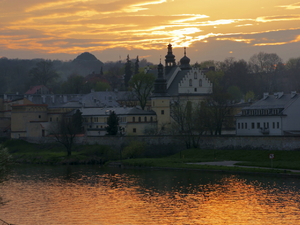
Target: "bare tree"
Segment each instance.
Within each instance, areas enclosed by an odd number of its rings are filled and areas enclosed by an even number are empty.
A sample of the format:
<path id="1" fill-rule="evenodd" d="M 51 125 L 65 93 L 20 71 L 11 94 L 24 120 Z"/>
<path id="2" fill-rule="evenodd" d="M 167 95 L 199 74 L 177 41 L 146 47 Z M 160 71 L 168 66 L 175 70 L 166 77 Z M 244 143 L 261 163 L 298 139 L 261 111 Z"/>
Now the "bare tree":
<path id="1" fill-rule="evenodd" d="M 199 142 L 201 137 L 209 128 L 207 123 L 209 114 L 207 110 L 208 110 L 203 103 L 194 104 L 189 101 L 183 101 L 183 103 L 179 100 L 174 102 L 171 106 L 171 115 L 174 121 L 172 124 L 172 130 L 174 135 L 180 135 L 184 140 L 187 148 L 195 148 L 199 147 Z"/>
<path id="2" fill-rule="evenodd" d="M 59 77 L 58 73 L 54 70 L 52 61 L 50 60 L 44 60 L 39 62 L 38 62 L 35 67 L 30 70 L 29 73 L 32 79 L 32 81 L 36 83 L 37 84 L 45 85 L 46 86 L 50 82 L 55 80 L 55 79 Z"/>
<path id="3" fill-rule="evenodd" d="M 81 113 L 78 109 L 71 117 L 65 116 L 62 120 L 52 124 L 51 128 L 50 129 L 50 134 L 52 134 L 55 138 L 57 142 L 61 144 L 65 147 L 67 151 L 67 155 L 70 156 L 72 152 L 75 141 L 76 138 L 78 134 L 82 133 L 82 118 Z"/>
<path id="4" fill-rule="evenodd" d="M 148 100 L 148 98 L 151 94 L 153 89 L 155 78 L 156 77 L 152 74 L 138 73 L 139 74 L 135 74 L 131 79 L 129 83 L 130 87 L 135 94 L 139 102 L 142 109 L 144 110 Z"/>

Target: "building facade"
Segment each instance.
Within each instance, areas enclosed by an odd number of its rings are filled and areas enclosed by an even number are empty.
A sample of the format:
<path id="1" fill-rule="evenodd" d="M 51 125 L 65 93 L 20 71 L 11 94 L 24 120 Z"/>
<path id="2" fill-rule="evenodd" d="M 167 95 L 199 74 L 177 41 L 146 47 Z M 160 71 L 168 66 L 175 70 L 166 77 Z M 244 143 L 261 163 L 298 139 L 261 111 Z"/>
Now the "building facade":
<path id="1" fill-rule="evenodd" d="M 252 135 L 256 136 L 267 135 L 296 135 L 300 134 L 300 119 L 299 115 L 300 111 L 300 100 L 299 95 L 294 91 L 289 94 L 285 94 L 282 92 L 278 92 L 271 95 L 264 93 L 264 97 L 262 99 L 248 107 L 243 108 L 241 112 L 236 117 L 236 135 Z"/>

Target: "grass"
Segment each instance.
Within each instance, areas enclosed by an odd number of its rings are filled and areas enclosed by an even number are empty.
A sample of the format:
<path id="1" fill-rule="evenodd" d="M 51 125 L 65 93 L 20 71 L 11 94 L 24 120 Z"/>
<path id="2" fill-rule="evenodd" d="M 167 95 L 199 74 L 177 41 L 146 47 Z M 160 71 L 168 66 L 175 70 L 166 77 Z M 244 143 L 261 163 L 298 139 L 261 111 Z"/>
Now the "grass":
<path id="1" fill-rule="evenodd" d="M 2 143 L 7 148 L 13 159 L 12 161 L 16 163 L 24 163 L 47 164 L 76 164 L 103 163 L 109 160 L 116 159 L 114 150 L 113 150 L 106 146 L 94 145 L 75 145 L 71 156 L 67 156 L 67 152 L 65 148 L 59 144 L 55 143 L 39 144 L 29 143 L 25 141 L 21 140 L 9 140 Z"/>
<path id="2" fill-rule="evenodd" d="M 153 167 L 197 169 L 219 170 L 242 171 L 269 172 L 283 172 L 278 169 L 293 170 L 300 170 L 300 151 L 280 151 L 258 150 L 214 150 L 188 149 L 170 156 L 161 158 L 142 158 L 121 160 L 125 166 L 142 167 Z M 2 143 L 9 151 L 13 158 L 13 162 L 22 163 L 51 164 L 68 164 L 103 163 L 119 159 L 119 153 L 112 149 L 106 146 L 94 145 L 83 145 L 75 146 L 71 156 L 68 157 L 65 149 L 56 143 L 48 144 L 36 144 L 30 143 L 20 140 L 8 140 Z M 239 161 L 238 165 L 262 167 L 263 168 L 247 168 L 235 167 L 215 166 L 188 164 L 186 163 L 199 162 L 209 162 L 211 161 Z M 272 163 L 268 156 L 273 153 L 275 156 Z M 270 168 L 272 164 L 273 168 Z"/>
<path id="3" fill-rule="evenodd" d="M 136 166 L 141 167 L 145 166 L 150 167 L 165 167 L 195 169 L 227 170 L 236 171 L 246 171 L 282 173 L 279 169 L 289 170 L 300 170 L 300 151 L 281 151 L 259 150 L 210 150 L 188 149 L 169 157 L 154 159 L 149 158 L 137 159 L 131 159 L 123 160 L 123 164 L 129 166 Z M 252 168 L 216 166 L 188 164 L 186 163 L 199 162 L 210 162 L 212 161 L 239 161 L 241 162 L 235 165 L 254 166 L 262 168 Z M 269 154 L 275 154 L 272 164 L 269 158 Z"/>

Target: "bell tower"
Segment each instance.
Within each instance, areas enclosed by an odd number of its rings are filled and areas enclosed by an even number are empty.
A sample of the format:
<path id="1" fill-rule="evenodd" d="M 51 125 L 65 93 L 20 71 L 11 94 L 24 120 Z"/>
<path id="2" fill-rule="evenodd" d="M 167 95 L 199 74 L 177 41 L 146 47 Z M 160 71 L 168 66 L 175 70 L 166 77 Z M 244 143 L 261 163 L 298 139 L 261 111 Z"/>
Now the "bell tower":
<path id="1" fill-rule="evenodd" d="M 175 54 L 174 56 L 172 50 L 172 46 L 170 43 L 168 46 L 168 51 L 166 56 L 165 57 L 165 74 L 168 74 L 171 70 L 172 68 L 176 66 L 175 58 Z"/>

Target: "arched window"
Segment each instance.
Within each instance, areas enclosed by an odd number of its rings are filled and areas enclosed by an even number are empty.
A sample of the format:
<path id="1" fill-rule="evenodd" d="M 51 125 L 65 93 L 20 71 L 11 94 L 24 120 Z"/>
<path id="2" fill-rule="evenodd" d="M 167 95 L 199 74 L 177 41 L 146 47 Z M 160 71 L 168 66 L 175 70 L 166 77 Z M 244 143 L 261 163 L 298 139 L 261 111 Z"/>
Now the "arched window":
<path id="1" fill-rule="evenodd" d="M 194 79 L 197 79 L 197 72 L 195 72 L 194 75 Z"/>
<path id="2" fill-rule="evenodd" d="M 190 79 L 189 82 L 189 86 L 192 86 L 192 79 Z"/>
<path id="3" fill-rule="evenodd" d="M 202 87 L 202 79 L 200 79 L 199 82 L 199 87 Z"/>
<path id="4" fill-rule="evenodd" d="M 144 121 L 147 122 L 147 117 L 144 117 Z"/>

